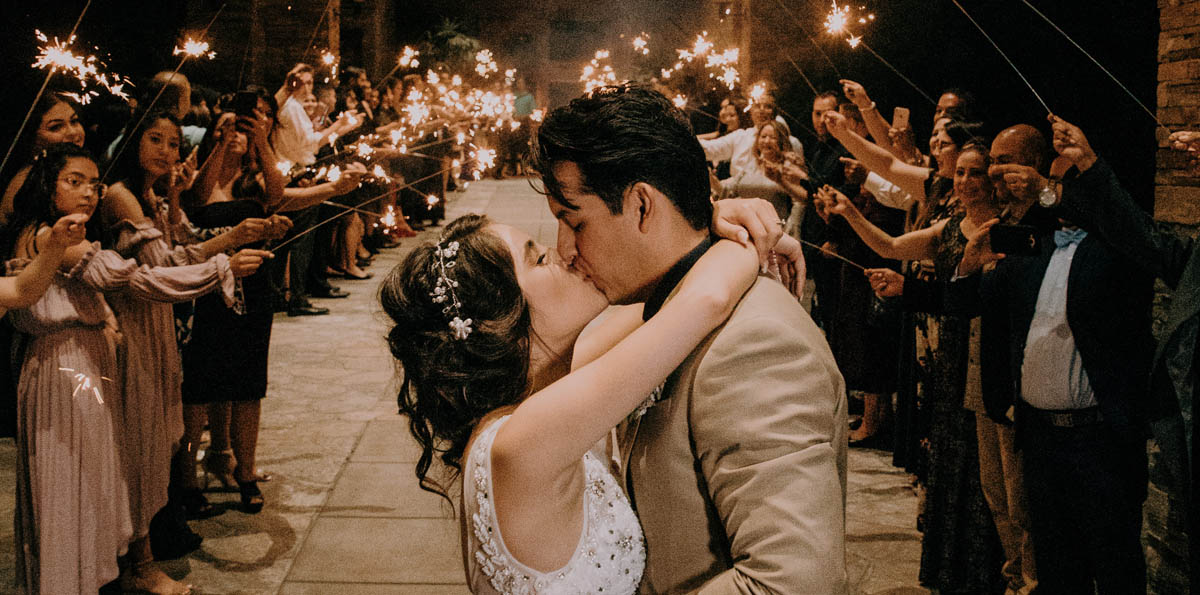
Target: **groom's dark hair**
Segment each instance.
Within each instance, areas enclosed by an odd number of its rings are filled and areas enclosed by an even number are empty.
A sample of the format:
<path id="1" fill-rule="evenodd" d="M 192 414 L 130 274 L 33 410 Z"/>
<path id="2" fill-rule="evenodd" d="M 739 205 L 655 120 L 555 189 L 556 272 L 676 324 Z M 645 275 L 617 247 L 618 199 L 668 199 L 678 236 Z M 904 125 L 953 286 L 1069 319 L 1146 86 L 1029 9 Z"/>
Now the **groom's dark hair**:
<path id="1" fill-rule="evenodd" d="M 621 213 L 624 193 L 637 182 L 644 182 L 661 192 L 672 202 L 694 229 L 700 230 L 709 228 L 712 214 L 708 173 L 705 155 L 685 114 L 662 94 L 643 85 L 624 84 L 597 88 L 551 112 L 540 127 L 535 142 L 535 167 L 543 180 L 546 193 L 569 208 L 578 208 L 563 197 L 554 169 L 560 163 L 571 162 L 579 167 L 583 186 L 600 197 L 613 215 Z"/>

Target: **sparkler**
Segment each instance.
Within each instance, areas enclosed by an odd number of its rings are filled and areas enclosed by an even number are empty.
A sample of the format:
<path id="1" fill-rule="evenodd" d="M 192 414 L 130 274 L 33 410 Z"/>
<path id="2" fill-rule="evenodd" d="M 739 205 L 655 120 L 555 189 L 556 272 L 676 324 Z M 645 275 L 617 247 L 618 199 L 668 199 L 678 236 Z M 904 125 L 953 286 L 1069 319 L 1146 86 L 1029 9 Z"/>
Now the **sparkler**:
<path id="1" fill-rule="evenodd" d="M 680 109 L 684 109 L 687 105 L 687 97 L 681 94 L 676 94 L 672 100 L 675 106 Z"/>
<path id="2" fill-rule="evenodd" d="M 951 0 L 989 42 L 1016 73 L 1029 89 L 1047 113 L 1053 113 L 1040 95 L 1025 76 L 999 46 L 965 9 L 957 0 Z"/>
<path id="3" fill-rule="evenodd" d="M 141 116 L 133 126 L 127 129 L 131 132 L 138 129 L 147 116 L 151 113 L 152 108 L 162 96 L 171 82 L 191 56 L 184 52 L 179 63 L 158 92 L 144 108 Z M 131 137 L 126 136 L 119 145 L 101 179 L 106 180 L 114 165 L 119 162 L 120 157 L 128 146 Z M 227 4 L 226 2 L 221 5 L 201 32 L 198 37 L 203 38 L 222 13 Z"/>
<path id="4" fill-rule="evenodd" d="M 841 7 L 837 5 L 836 0 L 832 0 L 832 8 L 831 12 L 827 14 L 824 23 L 824 28 L 829 34 L 839 35 L 844 32 L 849 21 L 849 6 Z"/>
<path id="5" fill-rule="evenodd" d="M 1171 132 L 1161 121 L 1153 111 L 1151 110 L 1124 84 L 1095 58 L 1081 46 L 1055 23 L 1039 10 L 1026 0 L 1020 0 L 1037 15 L 1048 23 L 1060 34 L 1065 38 L 1077 49 L 1087 57 L 1111 79 L 1151 117 L 1159 126 L 1168 132 Z"/>
<path id="6" fill-rule="evenodd" d="M 337 56 L 328 50 L 323 50 L 320 57 L 321 62 L 330 69 L 330 77 L 325 77 L 325 82 L 328 83 L 330 79 L 337 79 L 339 64 L 339 60 Z"/>
<path id="7" fill-rule="evenodd" d="M 0 162 L 0 171 L 3 171 L 4 166 L 6 165 L 32 114 L 49 83 L 54 71 L 50 70 L 47 74 L 33 101 L 30 106 L 5 154 L 4 158 Z M 91 0 L 88 0 L 78 17 L 68 37 L 69 39 L 73 39 L 81 21 L 91 5 Z"/>
<path id="8" fill-rule="evenodd" d="M 649 55 L 648 42 L 649 35 L 643 32 L 637 37 L 632 42 L 635 53 L 639 53 L 643 55 Z"/>
<path id="9" fill-rule="evenodd" d="M 491 73 L 498 71 L 498 67 L 493 58 L 493 54 L 490 50 L 484 49 L 478 52 L 475 57 L 476 61 L 475 71 L 481 76 L 485 78 L 489 78 Z"/>
<path id="10" fill-rule="evenodd" d="M 204 58 L 213 59 L 217 56 L 215 51 L 210 51 L 210 46 L 208 42 L 196 40 L 189 37 L 184 42 L 182 46 L 177 46 L 173 51 L 173 55 L 178 55 L 183 54 L 193 58 Z"/>
<path id="11" fill-rule="evenodd" d="M 580 80 L 584 83 L 585 93 L 589 93 L 597 88 L 617 83 L 617 78 L 612 67 L 606 63 L 601 63 L 602 60 L 607 60 L 610 55 L 609 50 L 604 49 L 596 51 L 594 58 L 588 64 L 584 66 Z"/>

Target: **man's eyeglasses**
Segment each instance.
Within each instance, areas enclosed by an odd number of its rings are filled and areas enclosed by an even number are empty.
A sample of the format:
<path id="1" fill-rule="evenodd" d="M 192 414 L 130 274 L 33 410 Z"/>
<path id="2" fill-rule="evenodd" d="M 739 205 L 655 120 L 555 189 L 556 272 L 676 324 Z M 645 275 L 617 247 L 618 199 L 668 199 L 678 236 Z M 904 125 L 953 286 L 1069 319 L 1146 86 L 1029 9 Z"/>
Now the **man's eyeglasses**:
<path id="1" fill-rule="evenodd" d="M 74 175 L 69 175 L 64 178 L 60 178 L 58 181 L 65 184 L 73 190 L 77 191 L 85 188 L 95 193 L 97 198 L 103 198 L 106 194 L 108 187 L 106 184 L 98 182 L 89 182 L 85 177 Z"/>

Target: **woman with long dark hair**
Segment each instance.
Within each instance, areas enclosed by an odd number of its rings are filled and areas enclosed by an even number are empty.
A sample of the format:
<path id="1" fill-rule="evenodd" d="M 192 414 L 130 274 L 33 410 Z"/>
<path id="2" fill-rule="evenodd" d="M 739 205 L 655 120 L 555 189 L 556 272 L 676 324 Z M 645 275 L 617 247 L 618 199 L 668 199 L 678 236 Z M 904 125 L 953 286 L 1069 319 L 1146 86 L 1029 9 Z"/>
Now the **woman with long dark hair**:
<path id="1" fill-rule="evenodd" d="M 227 307 L 237 304 L 234 268 L 245 265 L 253 270 L 272 254 L 263 250 L 243 249 L 227 259 L 225 252 L 275 234 L 263 219 L 248 219 L 231 231 L 200 243 L 194 243 L 180 204 L 180 195 L 191 183 L 191 170 L 180 158 L 181 134 L 178 121 L 170 114 L 160 112 L 147 115 L 140 126 L 131 132 L 127 149 L 113 166 L 117 178 L 101 208 L 109 245 L 120 254 L 148 266 L 202 265 L 204 276 L 181 280 L 181 289 L 191 289 L 190 300 L 219 288 Z M 125 338 L 125 407 L 128 468 L 137 472 L 130 479 L 130 502 L 135 538 L 131 553 L 140 562 L 151 559 L 148 535 L 151 518 L 167 503 L 172 458 L 184 433 L 181 394 L 182 371 L 175 333 L 174 315 L 171 306 L 116 296 L 110 301 Z"/>

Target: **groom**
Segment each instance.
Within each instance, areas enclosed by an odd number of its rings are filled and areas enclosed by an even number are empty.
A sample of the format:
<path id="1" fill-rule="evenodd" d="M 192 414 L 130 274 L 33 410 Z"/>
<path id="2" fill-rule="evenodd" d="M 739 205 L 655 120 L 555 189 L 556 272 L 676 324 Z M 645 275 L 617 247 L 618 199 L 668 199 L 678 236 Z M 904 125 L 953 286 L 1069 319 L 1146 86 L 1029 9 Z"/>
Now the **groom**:
<path id="1" fill-rule="evenodd" d="M 622 456 L 621 478 L 645 532 L 648 559 L 641 590 L 647 592 L 846 594 L 847 588 L 844 545 L 847 426 L 845 388 L 825 339 L 794 297 L 775 281 L 761 276 L 741 301 L 728 321 L 703 341 L 665 382 L 658 402 L 628 424 L 620 448 Z M 662 95 L 640 86 L 601 87 L 550 114 L 538 131 L 536 154 L 550 209 L 558 220 L 558 251 L 593 282 L 613 304 L 644 303 L 646 320 L 659 310 L 685 274 L 710 245 L 709 227 L 712 214 L 705 156 L 684 114 Z"/>

